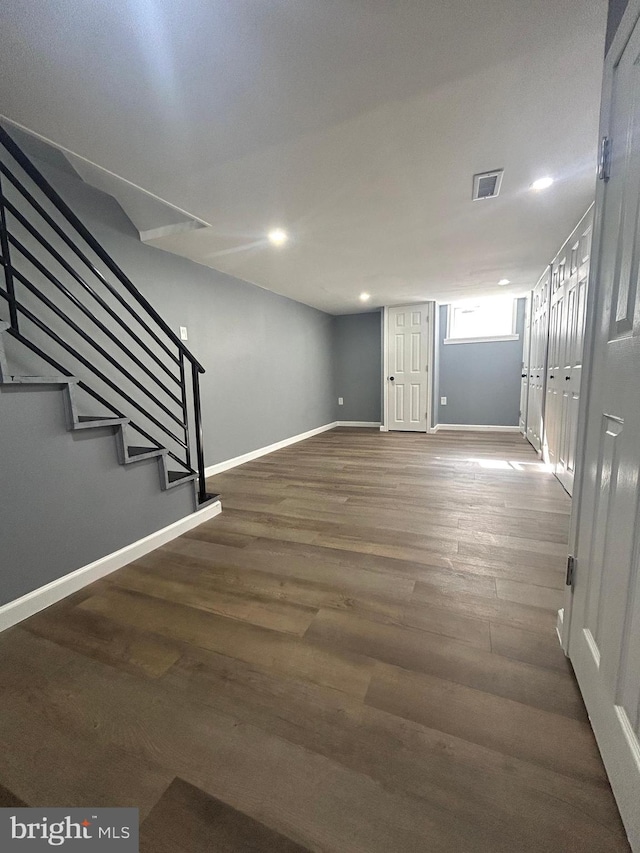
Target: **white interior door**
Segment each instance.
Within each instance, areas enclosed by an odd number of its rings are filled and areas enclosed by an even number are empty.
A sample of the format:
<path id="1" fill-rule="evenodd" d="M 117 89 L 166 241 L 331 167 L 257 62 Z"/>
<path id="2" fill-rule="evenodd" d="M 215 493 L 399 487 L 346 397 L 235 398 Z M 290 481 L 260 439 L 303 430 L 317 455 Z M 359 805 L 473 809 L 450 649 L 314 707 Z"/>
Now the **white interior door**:
<path id="1" fill-rule="evenodd" d="M 389 430 L 414 431 L 426 432 L 429 407 L 428 393 L 429 385 L 429 324 L 430 306 L 426 303 L 399 307 L 388 309 L 387 362 L 387 426 Z"/>
<path id="2" fill-rule="evenodd" d="M 593 344 L 585 409 L 587 420 L 578 500 L 576 565 L 568 649 L 633 850 L 640 851 L 640 300 L 638 294 L 638 271 L 640 255 L 640 95 L 640 0 L 631 0 L 606 61 L 603 99 L 602 132 L 610 139 L 611 161 L 609 182 L 599 182 L 596 206 L 599 234 L 592 267 Z"/>
<path id="3" fill-rule="evenodd" d="M 519 427 L 522 434 L 526 437 L 529 382 L 530 350 L 531 336 L 531 312 L 532 300 L 530 294 L 526 301 L 523 342 L 523 353 L 521 385 L 520 406 Z"/>

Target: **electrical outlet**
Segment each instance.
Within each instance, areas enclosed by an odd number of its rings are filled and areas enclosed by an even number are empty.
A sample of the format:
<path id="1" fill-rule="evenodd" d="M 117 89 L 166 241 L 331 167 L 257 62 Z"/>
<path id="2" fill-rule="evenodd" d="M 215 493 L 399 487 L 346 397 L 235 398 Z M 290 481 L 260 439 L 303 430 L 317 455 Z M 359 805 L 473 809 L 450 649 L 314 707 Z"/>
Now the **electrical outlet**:
<path id="1" fill-rule="evenodd" d="M 338 405 L 342 406 L 344 402 L 343 397 L 339 397 L 338 400 Z"/>
<path id="2" fill-rule="evenodd" d="M 180 338 L 183 342 L 188 340 L 188 332 L 187 327 L 181 326 L 180 329 Z"/>
<path id="3" fill-rule="evenodd" d="M 447 405 L 447 398 L 446 396 L 442 396 L 441 398 L 440 396 L 440 404 L 443 405 Z"/>

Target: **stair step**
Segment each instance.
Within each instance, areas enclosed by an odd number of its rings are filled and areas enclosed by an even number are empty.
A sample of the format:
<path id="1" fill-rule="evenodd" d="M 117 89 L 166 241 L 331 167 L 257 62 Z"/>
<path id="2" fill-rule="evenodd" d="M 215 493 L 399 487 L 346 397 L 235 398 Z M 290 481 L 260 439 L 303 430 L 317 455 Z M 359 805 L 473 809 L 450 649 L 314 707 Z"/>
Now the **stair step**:
<path id="1" fill-rule="evenodd" d="M 15 375 L 10 378 L 7 384 L 19 384 L 66 385 L 78 383 L 78 378 L 71 376 L 19 376 Z"/>
<path id="2" fill-rule="evenodd" d="M 129 461 L 133 461 L 137 459 L 142 459 L 148 457 L 161 456 L 167 453 L 167 450 L 163 448 L 144 446 L 128 446 L 126 449 L 126 453 Z"/>
<path id="3" fill-rule="evenodd" d="M 131 457 L 159 451 L 162 448 L 139 446 L 128 446 L 127 451 L 129 456 Z"/>
<path id="4" fill-rule="evenodd" d="M 118 426 L 129 422 L 128 418 L 113 416 L 79 416 L 74 426 L 75 429 L 82 429 L 94 427 L 101 427 Z"/>
<path id="5" fill-rule="evenodd" d="M 196 475 L 192 473 L 187 471 L 180 472 L 178 471 L 167 471 L 167 477 L 170 484 L 176 483 L 188 479 L 193 479 Z"/>
<path id="6" fill-rule="evenodd" d="M 198 509 L 201 509 L 215 502 L 220 500 L 220 494 L 216 493 L 207 493 L 206 497 L 203 501 L 198 498 Z"/>

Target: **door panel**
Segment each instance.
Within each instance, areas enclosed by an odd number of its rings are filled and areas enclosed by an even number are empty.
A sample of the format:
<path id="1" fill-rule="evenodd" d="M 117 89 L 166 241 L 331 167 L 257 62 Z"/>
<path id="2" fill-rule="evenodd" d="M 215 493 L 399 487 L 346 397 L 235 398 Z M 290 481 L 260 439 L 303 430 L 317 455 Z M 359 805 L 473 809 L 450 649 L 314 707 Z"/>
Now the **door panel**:
<path id="1" fill-rule="evenodd" d="M 388 332 L 389 348 L 387 385 L 388 389 L 388 429 L 393 430 L 416 431 L 426 431 L 428 404 L 429 304 L 425 303 L 419 305 L 390 308 L 388 312 Z"/>
<path id="2" fill-rule="evenodd" d="M 527 413 L 527 427 L 526 436 L 535 449 L 540 452 L 542 448 L 545 380 L 547 355 L 550 283 L 550 276 L 551 272 L 549 267 L 534 289 L 532 303 L 532 318 L 529 373 L 529 401 Z"/>
<path id="3" fill-rule="evenodd" d="M 595 286 L 589 309 L 593 311 L 593 345 L 584 445 L 584 464 L 574 523 L 577 530 L 575 573 L 568 649 L 633 850 L 640 850 L 640 532 L 640 303 L 637 280 L 640 246 L 639 228 L 640 192 L 640 28 L 637 22 L 640 3 L 630 3 L 625 21 L 634 13 L 636 24 L 617 64 L 609 56 L 605 68 L 605 114 L 609 111 L 603 131 L 611 141 L 610 181 L 599 184 L 596 204 L 600 223 L 598 257 L 594 257 L 591 276 Z"/>
<path id="4" fill-rule="evenodd" d="M 544 413 L 544 430 L 543 457 L 552 467 L 555 473 L 559 450 L 562 428 L 562 392 L 560 372 L 566 345 L 565 324 L 566 326 L 565 305 L 566 289 L 565 285 L 566 269 L 566 258 L 552 264 L 551 295 L 549 325 L 549 335 L 546 377 L 546 395 Z"/>
<path id="5" fill-rule="evenodd" d="M 566 278 L 562 285 L 563 316 L 559 333 L 561 340 L 557 368 L 554 372 L 558 399 L 556 433 L 549 432 L 549 459 L 554 465 L 554 472 L 567 491 L 572 495 L 575 470 L 578 417 L 581 384 L 586 302 L 590 262 L 590 251 L 593 217 L 592 207 L 583 218 L 567 242 L 570 252 L 570 260 Z"/>

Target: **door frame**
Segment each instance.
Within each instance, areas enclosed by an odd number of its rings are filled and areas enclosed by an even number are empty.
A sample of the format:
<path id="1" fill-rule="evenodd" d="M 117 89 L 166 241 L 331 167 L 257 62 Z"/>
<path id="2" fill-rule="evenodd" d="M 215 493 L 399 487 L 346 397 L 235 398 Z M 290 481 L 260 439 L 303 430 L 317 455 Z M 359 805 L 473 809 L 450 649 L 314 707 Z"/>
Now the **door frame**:
<path id="1" fill-rule="evenodd" d="M 583 475 L 586 451 L 586 437 L 587 415 L 590 406 L 594 345 L 596 330 L 595 308 L 597 292 L 596 284 L 599 278 L 603 222 L 605 182 L 597 179 L 596 189 L 589 275 L 588 280 L 583 356 L 581 394 L 578 412 L 578 429 L 576 446 L 575 471 L 568 543 L 568 555 L 575 555 L 579 537 L 583 491 Z M 640 15 L 640 0 L 629 1 L 605 58 L 604 65 L 598 140 L 609 135 L 610 129 L 613 74 Z M 572 587 L 566 586 L 563 607 L 558 611 L 557 630 L 560 643 L 566 655 L 570 656 L 570 633 L 573 599 Z"/>
<path id="2" fill-rule="evenodd" d="M 426 300 L 421 302 L 401 303 L 397 305 L 385 305 L 382 310 L 382 373 L 381 377 L 382 389 L 382 407 L 380 431 L 388 433 L 388 381 L 389 349 L 389 331 L 388 327 L 389 309 L 394 308 L 408 307 L 414 305 L 427 305 L 427 349 L 429 360 L 429 368 L 427 372 L 427 400 L 426 433 L 434 433 L 435 429 L 432 422 L 433 410 L 434 366 L 436 362 L 435 357 L 435 330 L 436 302 Z"/>

